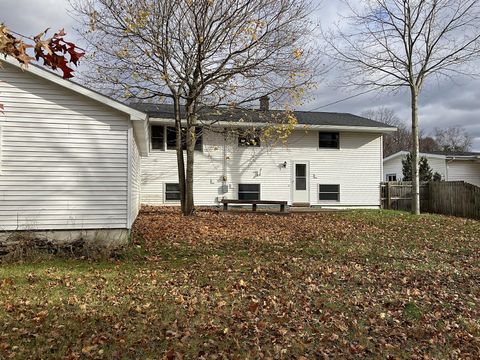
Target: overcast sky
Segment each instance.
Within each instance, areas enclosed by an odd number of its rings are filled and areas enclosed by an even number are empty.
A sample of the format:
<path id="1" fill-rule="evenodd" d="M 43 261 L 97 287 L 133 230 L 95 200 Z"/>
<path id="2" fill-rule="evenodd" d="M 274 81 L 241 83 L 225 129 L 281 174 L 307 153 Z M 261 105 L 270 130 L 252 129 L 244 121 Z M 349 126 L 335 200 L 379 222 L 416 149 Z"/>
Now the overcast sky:
<path id="1" fill-rule="evenodd" d="M 474 80 L 466 78 L 459 78 L 453 82 L 449 80 L 428 83 L 423 92 L 420 101 L 420 123 L 426 134 L 432 133 L 435 127 L 463 126 L 475 139 L 473 150 L 480 151 L 480 80 Z M 49 27 L 55 30 L 65 28 L 68 38 L 78 42 L 76 35 L 72 28 L 75 22 L 68 10 L 68 0 L 0 0 L 0 22 L 4 23 L 11 29 L 26 35 L 34 35 Z M 409 98 L 407 92 L 402 92 L 394 94 L 380 94 L 375 92 L 361 96 L 327 107 L 322 106 L 345 98 L 358 92 L 332 86 L 335 79 L 334 70 L 328 78 L 321 82 L 313 95 L 313 99 L 305 104 L 301 110 L 310 110 L 319 108 L 319 111 L 346 112 L 360 114 L 364 111 L 376 107 L 385 106 L 391 108 L 403 119 L 408 122 L 409 118 Z M 343 11 L 339 0 L 324 1 L 318 17 L 323 27 L 328 26 L 322 19 L 327 19 L 331 22 L 338 18 L 338 13 Z"/>

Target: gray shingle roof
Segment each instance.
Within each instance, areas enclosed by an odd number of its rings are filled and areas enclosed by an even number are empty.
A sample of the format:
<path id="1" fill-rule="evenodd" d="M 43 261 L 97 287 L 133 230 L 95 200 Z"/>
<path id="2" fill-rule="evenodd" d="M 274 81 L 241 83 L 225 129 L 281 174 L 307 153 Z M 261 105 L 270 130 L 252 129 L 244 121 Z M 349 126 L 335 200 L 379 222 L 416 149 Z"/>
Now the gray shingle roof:
<path id="1" fill-rule="evenodd" d="M 299 124 L 310 125 L 354 126 L 360 127 L 394 128 L 385 124 L 352 114 L 346 113 L 320 112 L 294 111 Z M 207 110 L 201 111 L 200 119 L 206 121 L 236 121 L 260 123 L 266 123 L 271 117 L 280 116 L 285 112 L 277 110 L 272 110 L 267 112 L 253 109 L 226 109 L 211 111 Z M 174 114 L 172 105 L 164 104 L 148 104 L 146 103 L 129 105 L 138 110 L 147 113 L 150 117 L 170 119 L 173 119 Z"/>

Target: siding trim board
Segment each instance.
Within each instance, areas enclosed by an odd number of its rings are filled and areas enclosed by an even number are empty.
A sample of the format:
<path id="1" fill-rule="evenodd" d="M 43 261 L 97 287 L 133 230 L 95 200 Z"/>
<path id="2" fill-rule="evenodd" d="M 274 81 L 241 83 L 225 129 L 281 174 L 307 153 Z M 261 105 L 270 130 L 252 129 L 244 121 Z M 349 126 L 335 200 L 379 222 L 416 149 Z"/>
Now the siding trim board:
<path id="1" fill-rule="evenodd" d="M 131 209 L 132 203 L 132 153 L 134 144 L 133 143 L 133 129 L 130 123 L 127 131 L 128 135 L 127 146 L 128 150 L 127 161 L 128 165 L 127 169 L 128 173 L 127 190 L 127 209 Z M 131 211 L 127 211 L 127 217 L 126 222 L 129 229 L 130 229 L 133 222 L 132 217 Z"/>

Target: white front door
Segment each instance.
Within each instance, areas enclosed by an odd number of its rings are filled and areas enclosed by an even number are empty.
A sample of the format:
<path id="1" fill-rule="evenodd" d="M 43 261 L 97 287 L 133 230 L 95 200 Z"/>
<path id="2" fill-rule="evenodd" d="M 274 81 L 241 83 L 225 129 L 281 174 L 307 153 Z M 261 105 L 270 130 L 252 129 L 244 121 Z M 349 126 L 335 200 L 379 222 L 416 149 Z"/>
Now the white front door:
<path id="1" fill-rule="evenodd" d="M 309 166 L 308 162 L 304 161 L 294 161 L 293 164 L 293 199 L 292 203 L 309 203 Z"/>

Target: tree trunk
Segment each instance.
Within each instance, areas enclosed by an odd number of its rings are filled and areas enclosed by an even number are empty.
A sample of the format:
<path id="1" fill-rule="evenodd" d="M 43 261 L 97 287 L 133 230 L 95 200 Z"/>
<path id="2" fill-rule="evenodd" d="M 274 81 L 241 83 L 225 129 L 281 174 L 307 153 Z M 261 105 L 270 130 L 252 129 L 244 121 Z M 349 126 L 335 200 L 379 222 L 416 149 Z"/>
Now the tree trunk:
<path id="1" fill-rule="evenodd" d="M 415 85 L 410 87 L 411 93 L 411 100 L 412 122 L 412 150 L 411 154 L 412 158 L 412 164 L 411 162 L 412 170 L 412 214 L 419 215 L 420 213 L 420 190 L 419 167 L 419 137 L 418 114 L 418 89 Z"/>
<path id="2" fill-rule="evenodd" d="M 194 156 L 196 137 L 195 131 L 196 121 L 195 107 L 194 104 L 189 102 L 186 107 L 187 109 L 187 120 L 186 143 L 187 160 L 186 173 L 186 179 L 185 186 L 186 184 L 185 201 L 185 207 L 183 210 L 183 214 L 186 216 L 192 215 L 194 210 L 193 182 L 194 178 Z"/>
<path id="3" fill-rule="evenodd" d="M 186 200 L 185 196 L 186 192 L 185 169 L 183 153 L 182 146 L 182 128 L 181 123 L 180 102 L 178 98 L 174 98 L 174 114 L 175 118 L 176 140 L 177 168 L 178 168 L 178 179 L 182 213 L 185 213 L 185 208 Z"/>

